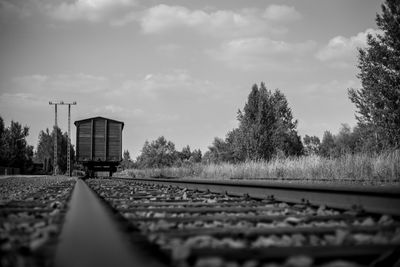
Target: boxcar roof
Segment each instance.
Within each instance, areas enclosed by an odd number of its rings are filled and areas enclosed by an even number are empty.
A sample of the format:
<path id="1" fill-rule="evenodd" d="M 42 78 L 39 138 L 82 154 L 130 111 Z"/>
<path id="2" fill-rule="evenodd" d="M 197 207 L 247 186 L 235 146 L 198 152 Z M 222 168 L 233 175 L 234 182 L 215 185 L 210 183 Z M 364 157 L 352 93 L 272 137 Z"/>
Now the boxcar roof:
<path id="1" fill-rule="evenodd" d="M 81 123 L 95 119 L 103 119 L 114 122 L 119 123 L 123 124 L 122 125 L 122 129 L 124 126 L 124 122 L 119 121 L 103 117 L 99 116 L 96 117 L 88 118 L 80 120 L 75 121 L 74 124 L 77 125 Z"/>

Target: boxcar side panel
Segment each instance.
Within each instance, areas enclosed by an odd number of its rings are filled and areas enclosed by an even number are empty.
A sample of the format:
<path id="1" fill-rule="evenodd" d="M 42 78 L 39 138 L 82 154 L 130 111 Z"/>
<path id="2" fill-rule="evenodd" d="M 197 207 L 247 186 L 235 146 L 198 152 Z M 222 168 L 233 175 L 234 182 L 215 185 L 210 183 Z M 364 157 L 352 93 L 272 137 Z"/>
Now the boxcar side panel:
<path id="1" fill-rule="evenodd" d="M 108 121 L 108 139 L 107 146 L 108 156 L 108 160 L 113 161 L 120 161 L 122 156 L 122 144 L 121 140 L 122 134 L 122 124 L 120 123 L 115 122 L 111 121 Z"/>
<path id="2" fill-rule="evenodd" d="M 91 160 L 92 155 L 91 152 L 92 132 L 91 125 L 91 121 L 86 121 L 88 122 L 83 122 L 78 125 L 77 128 L 77 160 L 80 161 L 86 161 Z"/>
<path id="3" fill-rule="evenodd" d="M 98 119 L 93 120 L 94 124 L 94 131 L 93 133 L 94 137 L 93 142 L 94 140 L 94 145 L 93 160 L 96 161 L 104 161 L 106 160 L 106 156 L 105 143 L 106 142 L 105 137 L 105 124 L 106 120 L 98 118 Z"/>

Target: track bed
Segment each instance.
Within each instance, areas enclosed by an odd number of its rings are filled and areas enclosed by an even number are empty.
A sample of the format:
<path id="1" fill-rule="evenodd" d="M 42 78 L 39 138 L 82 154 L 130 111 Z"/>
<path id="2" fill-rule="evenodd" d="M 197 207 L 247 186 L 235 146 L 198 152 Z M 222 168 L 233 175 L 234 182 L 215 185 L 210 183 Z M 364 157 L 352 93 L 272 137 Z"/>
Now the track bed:
<path id="1" fill-rule="evenodd" d="M 305 203 L 288 203 L 272 199 L 256 200 L 243 192 L 243 196 L 234 196 L 173 186 L 153 184 L 149 182 L 130 180 L 90 179 L 85 182 L 128 223 L 143 234 L 149 242 L 157 245 L 162 254 L 167 256 L 166 264 L 174 266 L 292 266 L 392 266 L 399 265 L 400 231 L 400 222 L 397 217 L 393 217 L 387 214 L 368 213 L 357 210 L 333 209 L 321 204 Z"/>
<path id="2" fill-rule="evenodd" d="M 75 179 L 60 177 L 21 177 L 0 179 L 0 266 L 8 267 L 9 266 L 52 266 L 57 242 L 57 238 L 60 232 L 67 208 L 68 202 L 75 183 Z"/>

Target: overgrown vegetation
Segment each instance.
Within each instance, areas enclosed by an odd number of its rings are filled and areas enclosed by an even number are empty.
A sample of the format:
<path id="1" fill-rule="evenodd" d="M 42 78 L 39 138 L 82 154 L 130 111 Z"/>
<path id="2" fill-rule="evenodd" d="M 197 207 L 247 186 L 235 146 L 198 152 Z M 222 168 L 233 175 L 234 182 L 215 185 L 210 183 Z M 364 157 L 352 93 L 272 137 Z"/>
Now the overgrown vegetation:
<path id="1" fill-rule="evenodd" d="M 274 158 L 268 161 L 264 160 L 258 161 L 249 161 L 241 163 L 199 164 L 195 164 L 183 167 L 152 168 L 150 169 L 132 169 L 124 171 L 126 176 L 133 177 L 180 177 L 193 178 L 216 179 L 275 179 L 282 180 L 293 179 L 300 181 L 350 182 L 371 184 L 384 183 L 400 183 L 400 150 L 395 150 L 378 154 L 347 154 L 337 158 L 328 158 L 316 155 L 296 157 Z"/>

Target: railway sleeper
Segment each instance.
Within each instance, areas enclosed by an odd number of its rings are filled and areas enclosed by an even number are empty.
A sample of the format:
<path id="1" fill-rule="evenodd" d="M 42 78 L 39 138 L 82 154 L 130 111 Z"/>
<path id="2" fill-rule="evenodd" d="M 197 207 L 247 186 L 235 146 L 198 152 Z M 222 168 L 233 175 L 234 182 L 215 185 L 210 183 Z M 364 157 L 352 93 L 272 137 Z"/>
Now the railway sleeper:
<path id="1" fill-rule="evenodd" d="M 366 213 L 359 209 L 354 210 L 329 209 L 320 206 L 322 211 L 329 211 L 324 215 L 316 213 L 319 208 L 305 201 L 298 204 L 287 204 L 274 200 L 265 200 L 277 207 L 263 207 L 266 203 L 250 198 L 244 194 L 237 197 L 214 193 L 206 190 L 201 193 L 196 190 L 190 190 L 180 187 L 136 184 L 131 181 L 115 181 L 105 180 L 101 182 L 87 180 L 88 184 L 109 204 L 120 218 L 132 226 L 134 235 L 140 234 L 153 244 L 157 244 L 169 256 L 171 266 L 258 266 L 374 266 L 399 266 L 400 233 L 399 220 L 385 215 L 380 217 L 375 214 Z M 275 209 L 281 215 L 269 215 L 253 214 L 254 212 L 273 211 Z M 241 202 L 250 203 L 255 206 L 239 207 L 234 205 Z M 128 186 L 118 186 L 118 192 L 113 192 L 114 186 L 125 182 Z M 134 201 L 131 196 L 137 193 L 142 195 Z M 233 205 L 218 206 L 224 201 Z M 309 215 L 301 214 L 302 210 L 310 213 Z M 307 264 L 299 265 L 301 259 Z M 348 262 L 341 265 L 338 260 Z M 146 189 L 150 189 L 151 193 L 146 194 Z M 230 227 L 236 224 L 240 227 Z"/>

